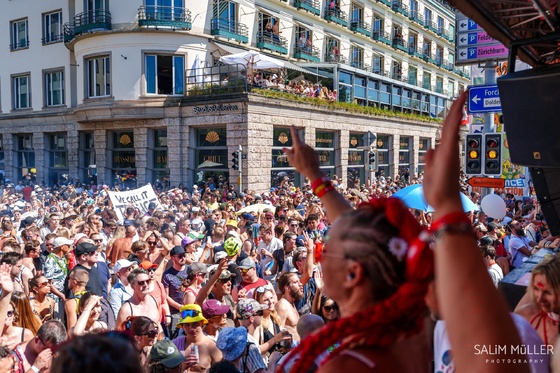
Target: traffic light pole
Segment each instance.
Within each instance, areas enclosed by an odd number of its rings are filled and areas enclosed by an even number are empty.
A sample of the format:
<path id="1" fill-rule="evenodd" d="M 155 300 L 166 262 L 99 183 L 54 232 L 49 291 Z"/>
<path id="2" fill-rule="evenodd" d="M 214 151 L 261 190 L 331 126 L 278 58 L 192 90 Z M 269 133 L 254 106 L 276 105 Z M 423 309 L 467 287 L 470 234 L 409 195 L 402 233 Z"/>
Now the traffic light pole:
<path id="1" fill-rule="evenodd" d="M 492 60 L 486 60 L 484 67 L 484 73 L 485 85 L 492 85 L 496 84 L 495 70 L 496 62 Z M 484 116 L 484 133 L 487 134 L 496 133 L 496 127 L 494 121 L 494 112 L 487 112 Z M 481 198 L 489 194 L 493 194 L 495 189 L 491 188 L 482 188 Z M 501 147 L 501 143 L 497 145 Z M 501 170 L 501 165 L 499 165 L 499 166 Z"/>
<path id="2" fill-rule="evenodd" d="M 238 180 L 239 190 L 240 196 L 243 191 L 242 184 L 242 157 L 243 159 L 242 152 L 242 146 L 240 145 L 238 145 L 238 150 L 239 168 L 239 173 Z"/>

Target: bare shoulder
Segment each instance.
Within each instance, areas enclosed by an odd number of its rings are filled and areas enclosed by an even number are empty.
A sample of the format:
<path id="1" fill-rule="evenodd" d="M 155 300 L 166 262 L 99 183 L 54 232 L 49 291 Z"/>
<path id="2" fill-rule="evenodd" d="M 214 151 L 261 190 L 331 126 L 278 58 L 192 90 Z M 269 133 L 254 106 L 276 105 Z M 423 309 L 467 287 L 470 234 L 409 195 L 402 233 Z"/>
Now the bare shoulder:
<path id="1" fill-rule="evenodd" d="M 528 303 L 516 308 L 515 313 L 523 317 L 529 321 L 535 315 L 539 312 L 531 303 Z"/>
<path id="2" fill-rule="evenodd" d="M 287 312 L 290 308 L 291 307 L 289 303 L 283 298 L 280 298 L 277 303 L 276 302 L 275 308 L 277 312 Z"/>

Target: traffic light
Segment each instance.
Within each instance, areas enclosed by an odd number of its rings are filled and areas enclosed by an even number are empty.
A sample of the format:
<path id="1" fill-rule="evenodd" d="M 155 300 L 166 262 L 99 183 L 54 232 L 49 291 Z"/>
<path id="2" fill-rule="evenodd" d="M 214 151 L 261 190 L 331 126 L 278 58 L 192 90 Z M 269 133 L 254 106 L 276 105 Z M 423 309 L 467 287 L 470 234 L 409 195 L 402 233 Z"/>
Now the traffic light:
<path id="1" fill-rule="evenodd" d="M 484 173 L 487 175 L 500 175 L 502 170 L 501 169 L 501 151 L 502 135 L 498 133 L 491 133 L 489 134 L 485 134 L 484 139 L 485 152 Z"/>
<path id="2" fill-rule="evenodd" d="M 466 134 L 466 143 L 465 152 L 466 156 L 465 165 L 465 174 L 473 174 L 477 175 L 482 173 L 482 134 Z"/>
<path id="3" fill-rule="evenodd" d="M 239 170 L 240 152 L 240 151 L 237 150 L 233 152 L 232 153 L 232 169 L 237 170 Z"/>
<path id="4" fill-rule="evenodd" d="M 371 170 L 375 170 L 376 168 L 377 155 L 377 151 L 373 148 L 369 151 L 368 156 L 368 161 Z"/>

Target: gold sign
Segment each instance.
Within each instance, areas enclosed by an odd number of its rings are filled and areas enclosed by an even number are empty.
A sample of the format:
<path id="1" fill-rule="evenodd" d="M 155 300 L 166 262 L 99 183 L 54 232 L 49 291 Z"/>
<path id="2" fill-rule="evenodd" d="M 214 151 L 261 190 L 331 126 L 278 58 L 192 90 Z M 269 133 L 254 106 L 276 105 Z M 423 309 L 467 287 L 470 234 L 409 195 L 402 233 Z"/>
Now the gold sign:
<path id="1" fill-rule="evenodd" d="M 281 132 L 278 138 L 278 141 L 283 144 L 284 144 L 290 140 L 285 132 Z"/>
<path id="2" fill-rule="evenodd" d="M 121 144 L 126 146 L 126 145 L 130 144 L 132 140 L 128 134 L 125 134 L 120 137 L 119 141 Z"/>
<path id="3" fill-rule="evenodd" d="M 130 164 L 135 163 L 135 156 L 117 156 L 119 155 L 113 157 L 113 163 L 126 163 Z"/>
<path id="4" fill-rule="evenodd" d="M 319 154 L 319 158 L 320 162 L 328 162 L 329 158 L 329 153 L 325 152 L 323 152 Z"/>
<path id="5" fill-rule="evenodd" d="M 215 143 L 215 142 L 219 141 L 219 137 L 218 133 L 214 131 L 210 131 L 206 136 L 205 140 L 211 143 Z"/>
<path id="6" fill-rule="evenodd" d="M 361 153 L 359 152 L 351 152 L 349 155 L 349 161 L 356 162 L 360 162 L 362 159 Z"/>
<path id="7" fill-rule="evenodd" d="M 221 163 L 221 156 L 217 155 L 207 155 L 209 156 L 204 156 L 203 159 L 204 161 L 208 161 L 217 163 Z"/>
<path id="8" fill-rule="evenodd" d="M 350 141 L 350 146 L 351 144 L 354 148 L 356 146 L 358 142 L 357 138 L 353 136 Z"/>

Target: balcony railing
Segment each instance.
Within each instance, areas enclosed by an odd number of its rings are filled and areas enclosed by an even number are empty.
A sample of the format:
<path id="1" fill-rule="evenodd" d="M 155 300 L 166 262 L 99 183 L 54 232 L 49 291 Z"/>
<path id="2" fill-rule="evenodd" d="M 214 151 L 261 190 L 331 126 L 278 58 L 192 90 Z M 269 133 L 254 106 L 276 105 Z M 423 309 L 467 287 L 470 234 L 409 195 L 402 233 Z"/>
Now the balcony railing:
<path id="1" fill-rule="evenodd" d="M 437 34 L 437 24 L 435 22 L 427 20 L 425 20 L 424 25 L 424 27 L 428 29 Z"/>
<path id="2" fill-rule="evenodd" d="M 423 53 L 421 49 L 413 45 L 409 45 L 408 50 L 408 54 L 414 57 L 422 58 L 423 57 Z"/>
<path id="3" fill-rule="evenodd" d="M 249 91 L 247 72 L 244 65 L 222 65 L 205 68 L 191 69 L 186 71 L 185 82 L 186 80 L 186 96 L 204 96 L 228 94 L 234 94 L 245 93 Z M 210 104 L 206 106 L 201 106 L 202 110 L 221 110 L 218 105 Z M 223 110 L 232 110 L 234 105 L 230 105 L 231 107 L 224 107 Z"/>
<path id="4" fill-rule="evenodd" d="M 350 66 L 367 71 L 370 71 L 370 65 L 366 64 L 363 61 L 357 60 L 350 62 Z"/>
<path id="5" fill-rule="evenodd" d="M 169 27 L 179 29 L 190 30 L 192 29 L 191 14 L 190 10 L 184 8 L 165 6 L 141 6 L 138 11 L 138 23 L 140 27 Z"/>
<path id="6" fill-rule="evenodd" d="M 379 2 L 386 5 L 386 6 L 391 7 L 392 5 L 392 4 L 391 0 L 378 0 L 378 2 Z"/>
<path id="7" fill-rule="evenodd" d="M 423 26 L 424 24 L 424 17 L 417 11 L 413 11 L 415 10 L 411 11 L 409 15 L 409 19 Z"/>
<path id="8" fill-rule="evenodd" d="M 347 27 L 348 25 L 348 18 L 347 14 L 339 9 L 335 8 L 336 9 L 330 9 L 328 6 L 325 10 L 325 20 L 334 22 L 343 26 L 343 27 Z"/>
<path id="9" fill-rule="evenodd" d="M 390 74 L 389 71 L 380 69 L 380 68 L 374 66 L 371 71 L 376 74 L 387 77 L 389 77 Z"/>
<path id="10" fill-rule="evenodd" d="M 336 63 L 347 64 L 347 58 L 341 55 L 334 55 L 330 53 L 327 52 L 325 55 L 325 62 Z"/>
<path id="11" fill-rule="evenodd" d="M 441 56 L 436 56 L 435 60 L 435 64 L 438 66 L 442 66 L 443 62 L 443 57 Z"/>
<path id="12" fill-rule="evenodd" d="M 408 18 L 409 15 L 409 7 L 401 1 L 399 0 L 393 0 L 392 5 L 392 9 L 396 12 L 401 14 Z"/>
<path id="13" fill-rule="evenodd" d="M 402 51 L 407 53 L 408 51 L 408 43 L 401 37 L 394 37 L 392 41 L 392 44 L 393 48 L 398 49 Z"/>
<path id="14" fill-rule="evenodd" d="M 257 35 L 257 47 L 261 49 L 266 49 L 284 54 L 288 54 L 287 42 L 286 38 L 268 31 L 263 31 Z"/>
<path id="15" fill-rule="evenodd" d="M 109 11 L 101 10 L 94 10 L 81 13 L 77 15 L 73 18 L 73 22 L 66 23 L 64 26 L 64 40 L 67 42 L 71 41 L 75 36 L 80 35 L 86 32 L 91 32 L 97 30 L 105 31 L 107 30 L 111 30 L 111 15 Z"/>
<path id="16" fill-rule="evenodd" d="M 246 25 L 232 20 L 222 18 L 218 18 L 214 17 L 211 21 L 211 35 L 213 35 L 229 39 L 233 39 L 239 42 L 248 43 L 248 29 Z"/>
<path id="17" fill-rule="evenodd" d="M 60 42 L 64 40 L 64 34 L 62 33 L 60 34 L 50 35 L 41 39 L 42 44 L 44 45 L 53 43 Z"/>
<path id="18" fill-rule="evenodd" d="M 454 66 L 453 66 L 452 62 L 451 64 L 448 60 L 443 60 L 442 66 L 447 70 L 449 71 L 453 71 Z"/>
<path id="19" fill-rule="evenodd" d="M 449 34 L 448 30 L 442 27 L 438 27 L 437 34 L 437 35 L 442 37 L 446 39 L 447 40 L 449 40 Z"/>
<path id="20" fill-rule="evenodd" d="M 14 44 L 10 44 L 10 50 L 13 51 L 21 49 L 25 49 L 29 47 L 29 40 L 21 40 Z"/>
<path id="21" fill-rule="evenodd" d="M 307 11 L 316 15 L 320 16 L 320 1 L 318 0 L 295 0 L 294 3 L 294 7 L 298 9 L 303 9 Z"/>
<path id="22" fill-rule="evenodd" d="M 388 45 L 391 45 L 392 43 L 391 36 L 387 32 L 379 30 L 374 30 L 372 34 L 373 39 L 379 41 Z"/>
<path id="23" fill-rule="evenodd" d="M 306 46 L 304 47 L 296 45 L 294 47 L 294 58 L 307 60 L 313 62 L 320 62 L 320 53 L 318 48 L 311 46 Z"/>
<path id="24" fill-rule="evenodd" d="M 367 23 L 362 20 L 352 20 L 350 24 L 350 29 L 351 31 L 359 33 L 369 37 L 371 37 L 371 26 Z"/>

